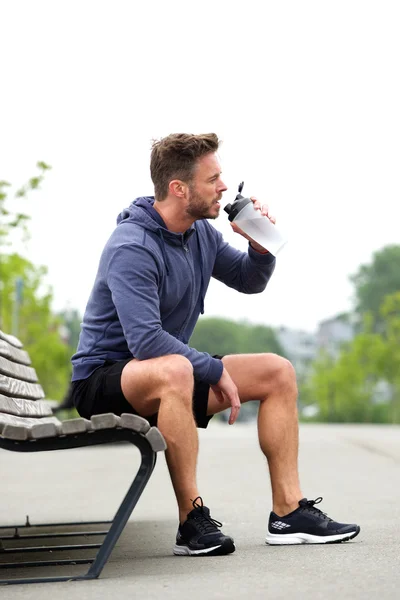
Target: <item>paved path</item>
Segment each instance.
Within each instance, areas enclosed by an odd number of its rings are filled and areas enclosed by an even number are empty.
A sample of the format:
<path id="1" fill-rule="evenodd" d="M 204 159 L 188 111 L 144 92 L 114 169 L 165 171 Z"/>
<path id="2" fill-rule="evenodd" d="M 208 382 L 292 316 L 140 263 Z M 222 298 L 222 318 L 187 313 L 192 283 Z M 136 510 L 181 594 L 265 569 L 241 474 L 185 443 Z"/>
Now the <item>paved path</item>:
<path id="1" fill-rule="evenodd" d="M 258 449 L 255 423 L 230 426 L 213 423 L 200 436 L 199 482 L 202 493 L 214 517 L 224 522 L 224 530 L 235 538 L 237 551 L 228 557 L 206 558 L 173 557 L 171 551 L 176 530 L 176 510 L 164 460 L 161 456 L 155 471 L 101 578 L 97 581 L 0 587 L 0 599 L 80 600 L 117 598 L 166 599 L 210 599 L 219 598 L 336 600 L 375 599 L 400 599 L 400 427 L 302 425 L 301 431 L 300 467 L 303 491 L 310 498 L 325 497 L 321 508 L 339 520 L 360 523 L 362 532 L 353 542 L 340 545 L 281 547 L 269 547 L 264 544 L 267 516 L 270 509 L 270 489 L 264 460 Z M 2 524 L 23 522 L 29 512 L 31 522 L 104 519 L 112 515 L 132 477 L 131 473 L 138 463 L 138 452 L 130 446 L 110 446 L 28 455 L 20 455 L 0 450 L 0 469 L 1 479 L 0 512 Z"/>

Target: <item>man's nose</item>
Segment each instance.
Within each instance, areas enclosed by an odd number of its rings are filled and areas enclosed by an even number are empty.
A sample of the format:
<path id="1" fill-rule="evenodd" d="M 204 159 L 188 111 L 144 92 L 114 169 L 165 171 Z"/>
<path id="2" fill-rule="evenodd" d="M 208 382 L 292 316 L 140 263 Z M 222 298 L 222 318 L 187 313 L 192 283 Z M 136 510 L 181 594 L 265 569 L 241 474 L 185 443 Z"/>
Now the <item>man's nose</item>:
<path id="1" fill-rule="evenodd" d="M 227 187 L 223 181 L 221 179 L 219 187 L 219 191 L 222 192 L 227 191 L 228 188 Z"/>

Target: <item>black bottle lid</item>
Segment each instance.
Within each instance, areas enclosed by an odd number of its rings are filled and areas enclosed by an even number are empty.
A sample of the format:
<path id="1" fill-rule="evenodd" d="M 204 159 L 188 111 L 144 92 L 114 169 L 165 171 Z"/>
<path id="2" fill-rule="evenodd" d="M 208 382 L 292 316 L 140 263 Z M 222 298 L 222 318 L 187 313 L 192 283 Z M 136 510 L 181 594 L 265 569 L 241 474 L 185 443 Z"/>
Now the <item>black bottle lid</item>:
<path id="1" fill-rule="evenodd" d="M 230 203 L 225 206 L 224 209 L 228 214 L 228 218 L 231 222 L 235 219 L 238 214 L 251 200 L 241 195 L 242 190 L 245 182 L 241 182 L 238 187 L 238 193 L 233 203 Z"/>

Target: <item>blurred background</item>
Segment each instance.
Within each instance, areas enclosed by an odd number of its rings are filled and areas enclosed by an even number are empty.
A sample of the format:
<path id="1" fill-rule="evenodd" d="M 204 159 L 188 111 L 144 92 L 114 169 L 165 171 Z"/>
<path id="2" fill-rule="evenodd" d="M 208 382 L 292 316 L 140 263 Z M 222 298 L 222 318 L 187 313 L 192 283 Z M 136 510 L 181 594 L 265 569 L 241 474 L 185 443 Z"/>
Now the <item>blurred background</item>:
<path id="1" fill-rule="evenodd" d="M 103 246 L 114 227 L 118 213 L 136 197 L 153 193 L 148 164 L 152 140 L 177 131 L 197 133 L 215 131 L 222 140 L 221 162 L 227 188 L 224 204 L 234 199 L 240 181 L 245 180 L 244 192 L 266 202 L 290 241 L 278 256 L 274 275 L 264 293 L 249 298 L 212 281 L 204 310 L 190 343 L 199 350 L 214 354 L 274 351 L 291 359 L 298 373 L 300 418 L 317 421 L 400 423 L 400 244 L 399 236 L 400 162 L 399 3 L 391 0 L 303 1 L 191 2 L 71 0 L 67 2 L 4 0 L 0 6 L 1 93 L 0 100 L 0 329 L 18 336 L 26 346 L 48 397 L 62 402 L 70 380 L 70 356 L 76 349 L 81 321 Z M 244 250 L 247 242 L 231 231 L 225 212 L 213 223 L 230 243 Z M 247 405 L 240 418 L 253 418 L 255 407 Z"/>

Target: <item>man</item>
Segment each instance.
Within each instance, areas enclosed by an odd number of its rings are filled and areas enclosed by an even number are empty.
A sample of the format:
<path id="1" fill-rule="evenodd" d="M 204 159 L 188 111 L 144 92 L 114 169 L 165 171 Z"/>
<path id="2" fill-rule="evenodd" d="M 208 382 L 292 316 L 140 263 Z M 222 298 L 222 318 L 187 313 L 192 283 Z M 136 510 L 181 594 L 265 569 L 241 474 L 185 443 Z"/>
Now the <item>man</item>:
<path id="1" fill-rule="evenodd" d="M 217 154 L 219 141 L 216 135 L 173 134 L 153 144 L 150 169 L 156 197 L 137 198 L 118 218 L 118 225 L 105 246 L 92 292 L 85 312 L 78 349 L 73 358 L 72 396 L 80 415 L 89 418 L 92 414 L 133 412 L 157 424 L 167 443 L 166 458 L 179 509 L 179 524 L 174 553 L 180 555 L 227 555 L 235 550 L 234 541 L 220 531 L 221 523 L 211 518 L 209 509 L 203 504 L 196 482 L 196 466 L 198 451 L 197 427 L 205 427 L 214 414 L 230 407 L 229 424 L 236 422 L 242 402 L 259 400 L 258 431 L 260 446 L 268 461 L 273 499 L 266 542 L 272 544 L 324 543 L 351 539 L 359 533 L 359 526 L 336 523 L 314 506 L 321 500 L 305 500 L 300 489 L 297 464 L 298 445 L 297 389 L 294 369 L 287 360 L 273 354 L 233 355 L 216 358 L 191 348 L 188 343 L 200 313 L 211 276 L 243 293 L 258 293 L 263 291 L 275 267 L 275 257 L 233 225 L 235 231 L 249 240 L 248 252 L 243 253 L 224 242 L 221 235 L 207 220 L 219 217 L 221 196 L 227 189 L 221 178 L 221 169 Z M 267 209 L 253 197 L 254 207 L 274 222 Z"/>

